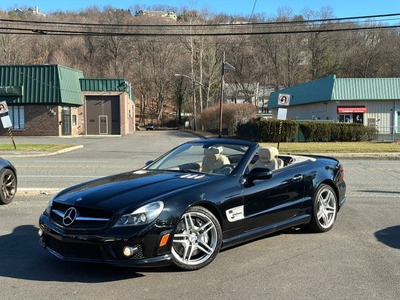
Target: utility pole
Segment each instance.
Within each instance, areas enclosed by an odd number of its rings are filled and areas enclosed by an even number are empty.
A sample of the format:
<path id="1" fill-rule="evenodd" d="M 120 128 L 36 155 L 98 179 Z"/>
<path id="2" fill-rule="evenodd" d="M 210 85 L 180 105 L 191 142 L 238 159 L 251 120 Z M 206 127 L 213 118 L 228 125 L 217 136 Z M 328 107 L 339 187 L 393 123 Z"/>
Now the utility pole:
<path id="1" fill-rule="evenodd" d="M 222 109 L 224 97 L 224 83 L 225 85 L 224 78 L 225 70 L 230 70 L 234 71 L 235 69 L 235 67 L 226 62 L 225 61 L 225 52 L 223 52 L 222 64 L 221 71 L 221 84 L 220 91 L 221 89 L 220 97 L 220 101 L 219 106 L 220 104 L 219 111 L 219 138 L 221 138 L 222 134 L 222 123 L 223 125 L 222 118 Z"/>

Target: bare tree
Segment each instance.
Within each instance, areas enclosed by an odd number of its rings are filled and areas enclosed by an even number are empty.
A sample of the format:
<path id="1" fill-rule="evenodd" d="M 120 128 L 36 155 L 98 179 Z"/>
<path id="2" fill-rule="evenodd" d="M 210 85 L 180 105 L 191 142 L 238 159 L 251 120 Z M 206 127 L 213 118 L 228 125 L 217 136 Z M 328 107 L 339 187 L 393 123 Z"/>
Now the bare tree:
<path id="1" fill-rule="evenodd" d="M 226 53 L 227 62 L 235 66 L 235 72 L 226 72 L 226 82 L 234 84 L 233 93 L 242 93 L 246 100 L 255 104 L 258 86 L 269 84 L 276 88 L 292 86 L 309 80 L 313 80 L 334 74 L 344 77 L 400 77 L 400 35 L 397 29 L 361 29 L 361 27 L 376 26 L 380 24 L 334 21 L 332 8 L 325 7 L 318 11 L 304 10 L 301 15 L 293 16 L 290 8 L 280 9 L 276 18 L 255 15 L 248 18 L 223 14 L 215 15 L 206 10 L 200 11 L 184 8 L 180 10 L 167 6 L 135 6 L 135 10 L 146 9 L 178 12 L 178 19 L 155 17 L 136 17 L 134 11 L 107 8 L 90 7 L 78 12 L 54 12 L 46 16 L 47 28 L 56 31 L 67 27 L 86 32 L 80 35 L 51 35 L 44 32 L 32 32 L 41 21 L 33 15 L 0 12 L 3 28 L 0 32 L 0 63 L 4 65 L 55 63 L 82 70 L 86 77 L 122 77 L 131 82 L 140 122 L 155 120 L 161 122 L 166 118 L 173 118 L 165 112 L 177 111 L 179 123 L 183 112 L 192 112 L 193 85 L 185 78 L 175 78 L 175 72 L 192 76 L 203 85 L 195 87 L 196 107 L 200 111 L 219 103 L 220 95 L 222 53 Z M 253 24 L 263 28 L 264 32 L 254 36 L 250 34 L 219 36 L 211 33 L 224 27 L 225 33 L 234 33 L 240 24 L 249 25 Z M 161 32 L 167 28 L 176 30 L 175 23 L 185 35 L 179 36 L 135 36 L 150 28 L 155 32 Z M 9 31 L 8 28 L 29 29 L 25 34 Z M 125 30 L 131 36 L 122 36 Z M 104 35 L 90 34 L 95 31 Z M 202 25 L 202 31 L 197 30 Z"/>
<path id="2" fill-rule="evenodd" d="M 168 97 L 168 93 L 170 90 L 171 82 L 174 78 L 173 74 L 171 71 L 171 66 L 178 55 L 177 46 L 173 43 L 163 42 L 157 39 L 149 39 L 147 42 L 146 55 L 149 60 L 151 79 L 155 94 L 154 93 L 155 105 L 154 116 L 159 122 L 163 117 L 165 101 Z"/>
<path id="3" fill-rule="evenodd" d="M 0 60 L 0 64 L 5 65 L 9 65 L 29 63 L 31 58 L 30 55 L 26 55 L 26 50 L 23 49 L 25 48 L 20 46 L 23 39 L 25 46 L 30 44 L 26 42 L 28 38 L 22 38 L 17 35 L 0 35 L 0 47 L 1 51 Z"/>

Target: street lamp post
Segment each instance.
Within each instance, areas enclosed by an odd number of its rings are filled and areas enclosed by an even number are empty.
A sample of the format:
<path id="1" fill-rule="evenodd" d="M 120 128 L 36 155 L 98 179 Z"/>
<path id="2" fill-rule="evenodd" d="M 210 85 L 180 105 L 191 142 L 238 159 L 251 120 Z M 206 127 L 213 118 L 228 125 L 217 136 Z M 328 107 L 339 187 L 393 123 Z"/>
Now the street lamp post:
<path id="1" fill-rule="evenodd" d="M 219 108 L 219 138 L 221 138 L 222 134 L 222 109 L 224 94 L 224 76 L 225 70 L 235 70 L 235 67 L 226 62 L 225 61 L 225 52 L 223 52 L 222 66 L 221 71 L 221 90 Z"/>
<path id="2" fill-rule="evenodd" d="M 201 85 L 201 83 L 195 80 L 195 76 L 193 75 L 190 76 L 182 74 L 175 74 L 176 77 L 185 77 L 191 80 L 192 81 L 192 85 L 193 95 L 192 94 L 193 100 L 193 130 L 196 131 L 197 110 L 196 107 L 196 94 L 195 90 L 196 84 L 199 85 Z"/>

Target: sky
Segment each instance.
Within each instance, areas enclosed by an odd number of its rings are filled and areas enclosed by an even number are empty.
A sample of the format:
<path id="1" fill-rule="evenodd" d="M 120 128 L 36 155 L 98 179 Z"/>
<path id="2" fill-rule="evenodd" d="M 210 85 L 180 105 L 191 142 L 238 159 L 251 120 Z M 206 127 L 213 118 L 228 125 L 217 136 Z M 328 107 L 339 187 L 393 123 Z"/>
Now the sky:
<path id="1" fill-rule="evenodd" d="M 18 8 L 38 7 L 41 12 L 48 13 L 59 11 L 72 11 L 76 12 L 91 7 L 96 6 L 101 9 L 108 6 L 123 9 L 133 9 L 136 4 L 146 7 L 156 5 L 171 6 L 171 7 L 195 9 L 199 11 L 205 9 L 215 14 L 222 13 L 229 15 L 238 15 L 247 17 L 253 14 L 264 14 L 268 17 L 277 17 L 279 9 L 286 8 L 290 8 L 293 15 L 301 14 L 304 9 L 310 9 L 317 12 L 323 8 L 329 6 L 332 10 L 333 16 L 338 18 L 347 17 L 400 13 L 400 0 L 381 0 L 377 1 L 365 0 L 273 0 L 186 0 L 120 0 L 116 1 L 106 0 L 68 0 L 64 1 L 34 0 L 0 0 L 0 10 L 7 11 Z M 400 18 L 396 17 L 394 20 L 396 24 L 400 22 Z"/>

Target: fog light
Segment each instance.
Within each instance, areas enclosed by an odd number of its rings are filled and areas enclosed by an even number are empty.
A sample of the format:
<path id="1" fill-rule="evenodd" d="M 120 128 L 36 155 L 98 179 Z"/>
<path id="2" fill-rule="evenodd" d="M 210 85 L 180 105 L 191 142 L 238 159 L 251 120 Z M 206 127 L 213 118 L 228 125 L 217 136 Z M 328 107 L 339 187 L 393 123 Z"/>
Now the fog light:
<path id="1" fill-rule="evenodd" d="M 40 229 L 38 230 L 38 234 L 41 238 L 42 237 L 44 232 L 42 231 L 44 230 Z"/>
<path id="2" fill-rule="evenodd" d="M 138 252 L 138 248 L 137 247 L 125 246 L 123 250 L 123 254 L 127 257 L 131 257 L 132 256 L 136 253 Z"/>

